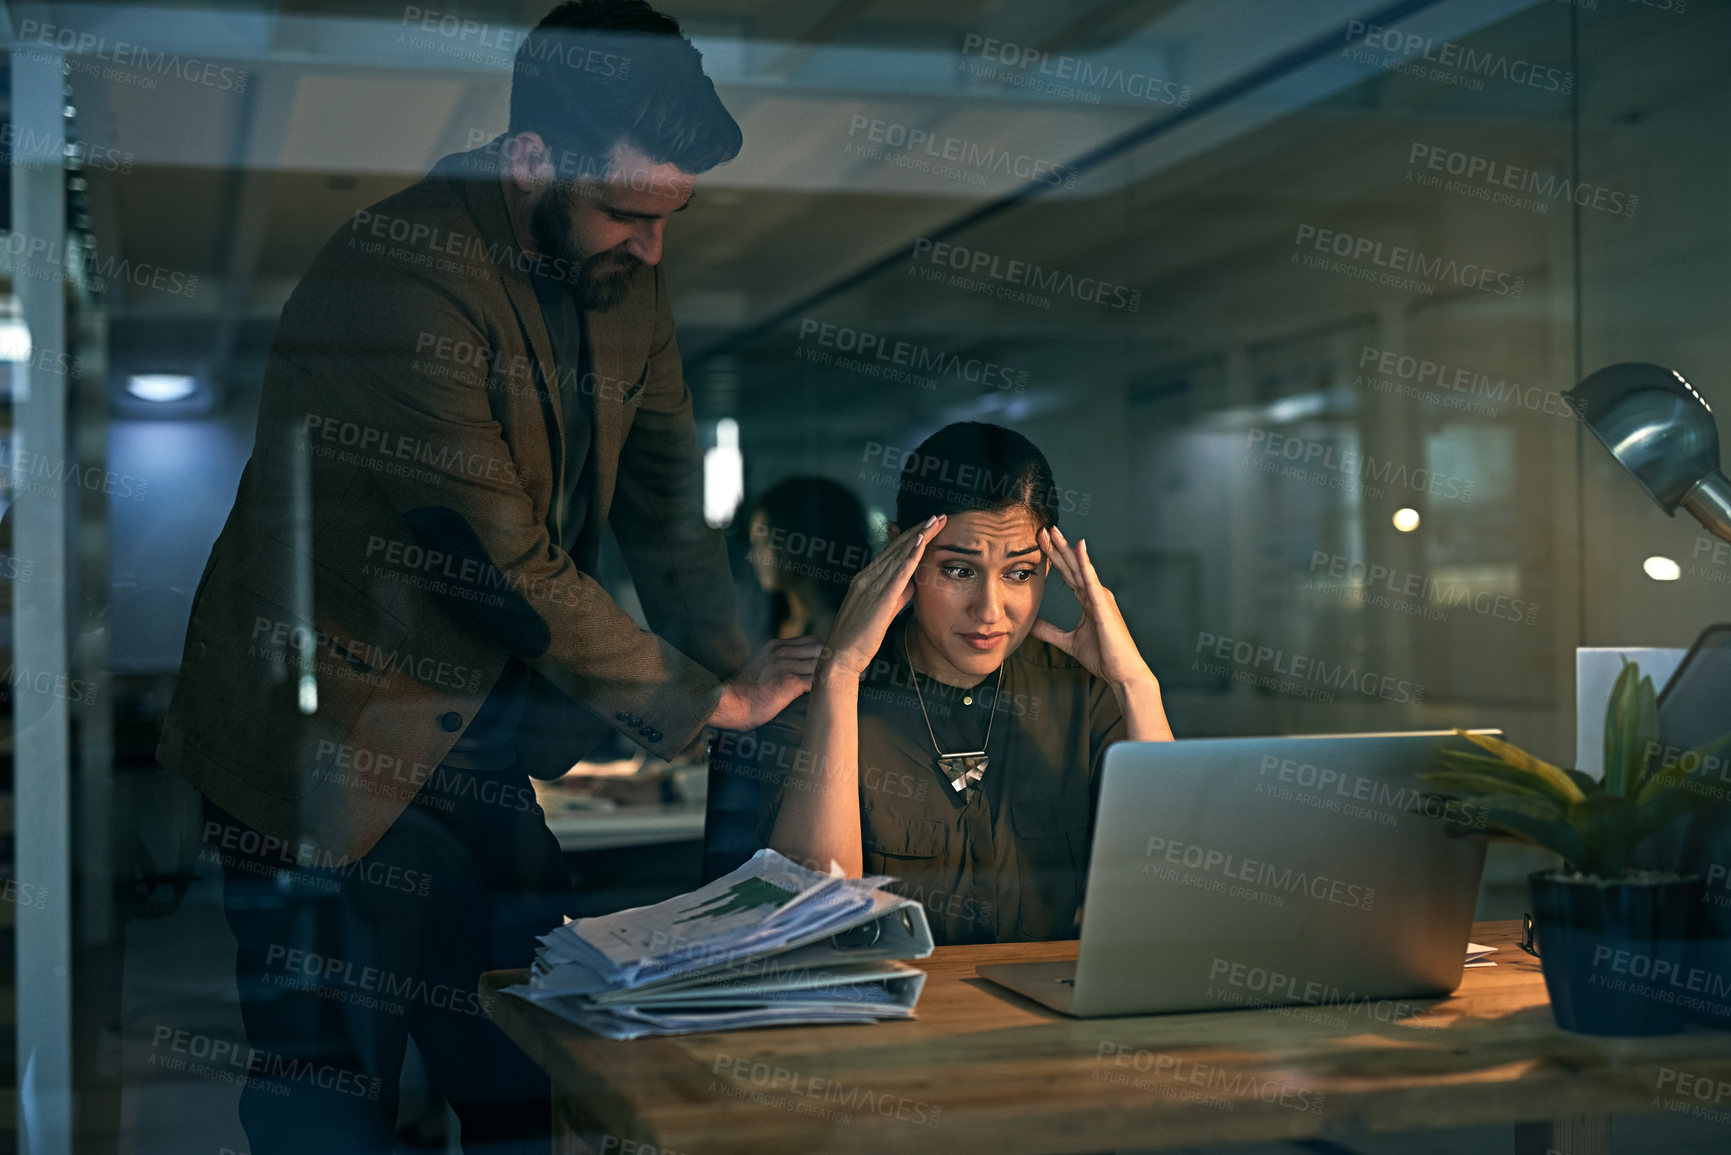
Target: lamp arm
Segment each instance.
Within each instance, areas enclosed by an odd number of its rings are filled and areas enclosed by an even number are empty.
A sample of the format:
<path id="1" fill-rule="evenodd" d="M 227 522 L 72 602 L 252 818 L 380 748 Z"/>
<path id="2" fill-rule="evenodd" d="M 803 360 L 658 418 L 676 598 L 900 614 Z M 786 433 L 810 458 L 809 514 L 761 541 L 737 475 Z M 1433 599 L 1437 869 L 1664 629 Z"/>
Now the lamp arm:
<path id="1" fill-rule="evenodd" d="M 1731 541 L 1731 481 L 1722 473 L 1716 470 L 1705 475 L 1684 495 L 1679 504 L 1688 511 L 1708 530 L 1724 540 Z"/>

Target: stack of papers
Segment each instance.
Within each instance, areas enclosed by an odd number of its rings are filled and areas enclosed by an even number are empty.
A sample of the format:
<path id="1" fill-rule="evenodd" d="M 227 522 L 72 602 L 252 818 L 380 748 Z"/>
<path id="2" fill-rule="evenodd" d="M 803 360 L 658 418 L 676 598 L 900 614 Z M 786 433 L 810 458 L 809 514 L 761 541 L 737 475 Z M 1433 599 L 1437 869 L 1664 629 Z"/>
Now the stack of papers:
<path id="1" fill-rule="evenodd" d="M 542 938 L 528 983 L 503 993 L 527 999 L 588 1030 L 614 1039 L 797 1023 L 844 1023 L 911 1018 L 926 974 L 893 960 L 928 957 L 934 944 L 921 905 L 881 889 L 889 877 L 848 878 L 809 871 L 766 848 L 734 872 L 694 892 L 655 905 L 567 923 Z"/>

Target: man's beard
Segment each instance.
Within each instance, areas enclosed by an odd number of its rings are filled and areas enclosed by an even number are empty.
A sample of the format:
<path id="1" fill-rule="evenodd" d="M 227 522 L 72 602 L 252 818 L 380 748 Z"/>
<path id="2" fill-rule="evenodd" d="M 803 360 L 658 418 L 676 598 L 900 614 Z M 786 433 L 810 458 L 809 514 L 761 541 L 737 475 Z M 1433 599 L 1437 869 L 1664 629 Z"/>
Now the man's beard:
<path id="1" fill-rule="evenodd" d="M 643 263 L 619 248 L 585 257 L 578 246 L 572 224 L 571 208 L 575 192 L 575 182 L 559 181 L 549 186 L 535 206 L 531 216 L 530 231 L 538 251 L 555 263 L 553 268 L 563 270 L 556 278 L 583 310 L 601 312 L 617 307 L 628 294 Z"/>

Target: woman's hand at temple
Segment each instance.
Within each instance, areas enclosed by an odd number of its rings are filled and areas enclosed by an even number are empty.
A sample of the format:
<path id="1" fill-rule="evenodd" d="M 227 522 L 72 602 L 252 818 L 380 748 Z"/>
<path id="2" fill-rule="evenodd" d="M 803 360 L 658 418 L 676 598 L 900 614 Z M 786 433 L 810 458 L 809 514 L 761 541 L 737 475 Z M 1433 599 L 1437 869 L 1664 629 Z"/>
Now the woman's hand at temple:
<path id="1" fill-rule="evenodd" d="M 1083 615 L 1074 629 L 1065 632 L 1043 618 L 1035 621 L 1031 635 L 1064 651 L 1113 688 L 1125 716 L 1131 740 L 1170 740 L 1173 734 L 1165 717 L 1157 680 L 1140 654 L 1120 612 L 1114 595 L 1102 584 L 1088 555 L 1085 539 L 1073 547 L 1058 528 L 1041 529 L 1036 538 L 1057 571 L 1077 597 Z"/>
<path id="2" fill-rule="evenodd" d="M 923 525 L 898 535 L 874 560 L 855 575 L 834 620 L 819 667 L 857 678 L 863 675 L 875 657 L 894 618 L 913 598 L 913 578 L 927 543 L 935 537 L 946 521 L 945 515 L 935 515 Z"/>
<path id="3" fill-rule="evenodd" d="M 814 678 L 801 745 L 791 774 L 807 776 L 798 789 L 784 789 L 769 845 L 783 855 L 821 870 L 833 861 L 850 877 L 860 877 L 863 867 L 860 806 L 858 716 L 860 681 L 879 651 L 892 620 L 913 597 L 913 578 L 927 544 L 946 521 L 940 514 L 894 538 L 881 554 L 855 576 L 837 612 Z"/>

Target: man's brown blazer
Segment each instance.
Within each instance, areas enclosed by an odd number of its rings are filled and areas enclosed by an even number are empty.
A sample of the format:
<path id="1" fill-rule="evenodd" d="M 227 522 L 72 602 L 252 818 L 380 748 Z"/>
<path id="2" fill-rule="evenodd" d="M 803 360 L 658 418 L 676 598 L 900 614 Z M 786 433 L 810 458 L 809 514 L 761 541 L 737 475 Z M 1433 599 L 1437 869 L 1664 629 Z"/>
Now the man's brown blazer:
<path id="1" fill-rule="evenodd" d="M 567 449 L 551 345 L 530 272 L 564 279 L 574 270 L 517 249 L 499 181 L 496 142 L 441 161 L 423 181 L 357 215 L 324 246 L 286 304 L 269 354 L 253 453 L 194 597 L 181 671 L 156 756 L 234 816 L 287 845 L 300 863 L 343 864 L 369 851 L 447 754 L 514 654 L 538 674 L 518 742 L 529 772 L 553 778 L 590 750 L 609 725 L 658 755 L 671 756 L 692 740 L 719 698 L 719 681 L 748 660 L 724 551 L 701 517 L 701 457 L 662 270 L 642 269 L 622 306 L 587 316 L 588 375 L 556 367 L 593 405 L 592 481 L 583 533 L 570 554 L 560 548 Z M 591 577 L 603 523 L 612 526 L 655 633 L 642 631 Z"/>

